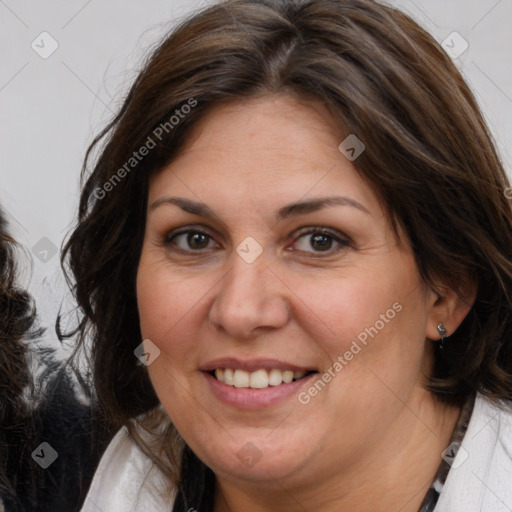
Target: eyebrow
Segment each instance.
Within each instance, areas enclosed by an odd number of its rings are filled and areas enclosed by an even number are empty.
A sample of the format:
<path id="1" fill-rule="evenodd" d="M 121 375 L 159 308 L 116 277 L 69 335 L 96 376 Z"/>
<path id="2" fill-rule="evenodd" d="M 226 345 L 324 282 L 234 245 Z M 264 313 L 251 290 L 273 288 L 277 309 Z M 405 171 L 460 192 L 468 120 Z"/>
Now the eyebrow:
<path id="1" fill-rule="evenodd" d="M 342 196 L 333 196 L 331 197 L 324 197 L 301 201 L 289 204 L 279 209 L 277 213 L 277 218 L 281 220 L 311 213 L 318 211 L 327 207 L 340 206 L 348 206 L 353 207 L 370 215 L 369 210 L 360 203 L 350 198 Z M 176 197 L 162 197 L 153 202 L 150 206 L 151 211 L 164 204 L 171 204 L 177 206 L 186 212 L 196 215 L 220 220 L 219 216 L 208 206 L 204 203 L 184 198 Z"/>

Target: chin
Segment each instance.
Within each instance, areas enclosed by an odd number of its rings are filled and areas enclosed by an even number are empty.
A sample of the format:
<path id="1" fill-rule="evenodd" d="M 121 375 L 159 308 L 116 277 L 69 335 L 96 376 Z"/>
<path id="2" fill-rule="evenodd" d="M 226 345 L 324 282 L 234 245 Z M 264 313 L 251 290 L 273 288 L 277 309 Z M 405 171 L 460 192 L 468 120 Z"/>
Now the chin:
<path id="1" fill-rule="evenodd" d="M 254 435 L 248 436 L 238 436 L 231 438 L 228 443 L 209 448 L 207 453 L 198 455 L 214 472 L 219 477 L 226 477 L 256 482 L 274 482 L 288 479 L 306 465 L 312 454 L 307 453 L 302 447 L 314 445 L 309 437 L 309 441 L 288 443 L 282 438 L 275 436 L 272 441 L 267 432 L 259 437 Z"/>

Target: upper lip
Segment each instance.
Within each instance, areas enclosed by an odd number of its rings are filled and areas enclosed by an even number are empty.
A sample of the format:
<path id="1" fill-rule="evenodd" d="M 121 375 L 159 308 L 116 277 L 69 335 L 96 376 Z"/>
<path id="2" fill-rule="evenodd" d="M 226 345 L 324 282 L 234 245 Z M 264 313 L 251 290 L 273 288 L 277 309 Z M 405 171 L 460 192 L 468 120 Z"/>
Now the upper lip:
<path id="1" fill-rule="evenodd" d="M 290 370 L 295 371 L 306 371 L 304 372 L 315 370 L 314 368 L 304 366 L 269 358 L 258 358 L 247 360 L 243 360 L 233 357 L 227 357 L 223 358 L 219 358 L 208 362 L 201 366 L 200 370 L 208 372 L 218 369 L 223 369 L 227 368 L 234 369 L 241 369 L 250 372 L 256 371 L 262 369 L 279 369 L 282 371 Z"/>

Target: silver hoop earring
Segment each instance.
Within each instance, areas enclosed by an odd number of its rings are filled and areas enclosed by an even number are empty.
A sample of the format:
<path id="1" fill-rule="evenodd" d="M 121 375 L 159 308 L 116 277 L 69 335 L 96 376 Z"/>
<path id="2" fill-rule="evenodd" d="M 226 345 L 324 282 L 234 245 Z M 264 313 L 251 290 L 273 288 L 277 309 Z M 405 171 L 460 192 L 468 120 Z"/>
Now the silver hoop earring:
<path id="1" fill-rule="evenodd" d="M 439 348 L 442 349 L 444 348 L 444 342 L 447 331 L 443 324 L 441 323 L 440 322 L 437 326 L 438 331 L 441 337 L 439 344 Z"/>

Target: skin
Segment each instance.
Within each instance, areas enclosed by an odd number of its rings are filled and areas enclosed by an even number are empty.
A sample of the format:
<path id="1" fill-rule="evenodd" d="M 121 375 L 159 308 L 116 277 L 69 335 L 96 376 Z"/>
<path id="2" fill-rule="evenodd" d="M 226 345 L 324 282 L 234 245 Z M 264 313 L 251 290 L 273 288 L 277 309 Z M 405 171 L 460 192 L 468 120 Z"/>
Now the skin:
<path id="1" fill-rule="evenodd" d="M 402 510 L 416 512 L 434 476 L 458 419 L 459 409 L 440 404 L 423 387 L 423 373 L 428 373 L 432 363 L 432 340 L 440 339 L 436 324 L 443 322 L 450 336 L 470 310 L 473 295 L 461 302 L 453 291 L 441 285 L 436 291 L 422 281 L 405 234 L 397 239 L 378 199 L 337 147 L 345 138 L 324 106 L 284 95 L 271 95 L 216 107 L 198 123 L 177 159 L 151 178 L 145 236 L 137 277 L 138 303 L 143 337 L 155 343 L 162 353 L 148 368 L 151 381 L 168 415 L 187 443 L 217 475 L 216 512 L 243 510 L 250 512 Z M 198 367 L 215 357 L 234 356 L 243 359 L 270 357 L 326 372 L 366 327 L 372 326 L 397 302 L 403 309 L 305 406 L 294 397 L 262 410 L 241 410 L 221 403 L 211 391 Z M 361 204 L 365 210 L 349 205 L 332 206 L 276 221 L 276 212 L 283 206 L 300 200 L 341 195 Z M 186 212 L 170 202 L 151 207 L 157 200 L 170 196 L 205 202 L 218 217 L 212 218 Z M 239 256 L 235 248 L 249 235 L 259 243 L 264 252 L 250 265 Z M 327 249 L 303 232 L 312 227 L 333 229 L 344 245 L 328 237 Z M 252 468 L 244 465 L 236 455 L 248 441 L 257 447 L 262 457 Z M 190 227 L 208 234 L 187 244 L 187 235 L 172 238 L 178 228 Z"/>

